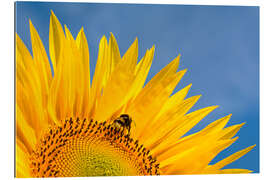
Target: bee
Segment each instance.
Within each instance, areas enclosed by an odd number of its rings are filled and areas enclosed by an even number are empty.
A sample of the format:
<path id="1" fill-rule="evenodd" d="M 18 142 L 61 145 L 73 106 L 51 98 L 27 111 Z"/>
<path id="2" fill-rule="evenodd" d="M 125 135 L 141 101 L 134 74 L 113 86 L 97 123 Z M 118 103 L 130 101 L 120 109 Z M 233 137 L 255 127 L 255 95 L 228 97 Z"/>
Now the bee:
<path id="1" fill-rule="evenodd" d="M 133 122 L 131 117 L 127 114 L 121 114 L 120 117 L 119 117 L 112 122 L 114 123 L 112 123 L 114 127 L 120 130 L 123 129 L 124 132 L 126 130 L 127 131 L 127 135 L 130 135 L 131 125 L 132 121 Z"/>

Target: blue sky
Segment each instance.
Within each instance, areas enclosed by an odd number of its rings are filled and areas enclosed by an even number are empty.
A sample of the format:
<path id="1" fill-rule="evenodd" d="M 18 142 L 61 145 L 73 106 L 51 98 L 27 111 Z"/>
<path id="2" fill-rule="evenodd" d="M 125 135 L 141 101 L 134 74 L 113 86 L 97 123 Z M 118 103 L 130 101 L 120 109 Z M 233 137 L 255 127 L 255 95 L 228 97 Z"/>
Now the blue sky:
<path id="1" fill-rule="evenodd" d="M 200 6 L 178 5 L 147 5 L 125 4 L 103 4 L 81 3 L 49 3 L 27 2 L 16 2 L 16 31 L 30 50 L 31 45 L 29 29 L 29 20 L 30 18 L 39 33 L 48 53 L 49 18 L 52 9 L 62 24 L 66 24 L 75 36 L 83 25 L 89 45 L 91 72 L 93 73 L 96 61 L 99 41 L 103 35 L 109 36 L 110 31 L 116 36 L 122 56 L 137 36 L 139 41 L 139 57 L 142 57 L 146 50 L 154 45 L 156 49 L 153 63 L 149 74 L 148 81 L 163 67 L 180 53 L 182 55 L 179 70 L 187 67 L 188 71 L 177 87 L 175 92 L 189 84 L 193 84 L 188 96 L 202 94 L 201 98 L 191 111 L 211 105 L 219 105 L 220 107 L 205 118 L 188 133 L 193 133 L 201 129 L 211 122 L 231 113 L 232 117 L 228 125 L 247 122 L 237 135 L 239 139 L 232 146 L 221 153 L 214 159 L 213 163 L 235 152 L 253 144 L 257 145 L 252 151 L 226 168 L 247 168 L 259 173 L 259 7 L 229 6 Z"/>

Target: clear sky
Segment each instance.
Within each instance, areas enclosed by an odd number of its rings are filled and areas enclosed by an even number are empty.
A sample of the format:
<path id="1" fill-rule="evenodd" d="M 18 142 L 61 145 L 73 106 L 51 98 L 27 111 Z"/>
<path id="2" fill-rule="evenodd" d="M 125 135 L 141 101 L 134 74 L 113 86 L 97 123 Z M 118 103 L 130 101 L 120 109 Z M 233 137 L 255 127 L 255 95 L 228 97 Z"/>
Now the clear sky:
<path id="1" fill-rule="evenodd" d="M 122 56 L 137 36 L 139 41 L 139 57 L 143 56 L 147 48 L 151 48 L 155 43 L 156 47 L 154 59 L 149 75 L 148 81 L 163 67 L 180 53 L 182 55 L 179 70 L 187 67 L 188 71 L 177 87 L 176 91 L 191 83 L 193 84 L 188 96 L 202 94 L 201 98 L 191 111 L 211 105 L 219 105 L 220 107 L 209 115 L 190 131 L 189 134 L 198 131 L 213 121 L 231 113 L 232 117 L 228 125 L 246 122 L 243 128 L 237 134 L 240 138 L 229 148 L 222 152 L 214 159 L 213 163 L 237 151 L 254 144 L 258 144 L 252 151 L 226 168 L 247 168 L 259 173 L 259 7 L 221 6 L 158 5 L 110 4 L 76 3 L 58 3 L 16 2 L 16 31 L 30 50 L 31 45 L 29 29 L 29 20 L 30 18 L 39 33 L 48 53 L 50 9 L 54 12 L 62 24 L 66 24 L 75 36 L 83 25 L 89 43 L 91 74 L 93 73 L 97 57 L 99 41 L 103 35 L 109 36 L 110 31 L 116 36 Z"/>

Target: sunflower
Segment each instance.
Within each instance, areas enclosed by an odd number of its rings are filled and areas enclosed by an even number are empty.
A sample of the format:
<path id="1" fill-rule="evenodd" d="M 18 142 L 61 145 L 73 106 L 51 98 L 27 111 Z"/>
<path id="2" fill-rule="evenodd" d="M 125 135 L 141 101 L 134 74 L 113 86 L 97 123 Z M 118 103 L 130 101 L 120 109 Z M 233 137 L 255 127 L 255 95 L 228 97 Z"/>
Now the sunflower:
<path id="1" fill-rule="evenodd" d="M 219 153 L 228 147 L 237 140 L 236 134 L 244 123 L 225 127 L 231 116 L 227 116 L 215 121 L 200 131 L 191 135 L 184 136 L 187 132 L 218 106 L 211 106 L 189 113 L 190 108 L 199 100 L 201 95 L 185 98 L 192 84 L 173 94 L 174 89 L 187 70 L 177 71 L 180 57 L 179 55 L 151 79 L 148 83 L 144 86 L 154 55 L 154 46 L 146 52 L 143 58 L 137 64 L 138 54 L 138 43 L 137 38 L 121 58 L 115 37 L 111 34 L 108 43 L 104 35 L 100 41 L 98 57 L 92 82 L 90 81 L 89 54 L 87 40 L 82 27 L 75 40 L 66 26 L 62 26 L 52 11 L 50 18 L 49 42 L 50 62 L 38 33 L 30 20 L 30 30 L 32 46 L 32 56 L 18 35 L 16 35 L 16 177 L 54 177 L 146 175 L 201 174 L 237 173 L 248 173 L 252 171 L 244 169 L 224 169 L 224 167 L 249 152 L 254 146 L 242 150 L 214 164 L 210 165 L 211 160 Z"/>

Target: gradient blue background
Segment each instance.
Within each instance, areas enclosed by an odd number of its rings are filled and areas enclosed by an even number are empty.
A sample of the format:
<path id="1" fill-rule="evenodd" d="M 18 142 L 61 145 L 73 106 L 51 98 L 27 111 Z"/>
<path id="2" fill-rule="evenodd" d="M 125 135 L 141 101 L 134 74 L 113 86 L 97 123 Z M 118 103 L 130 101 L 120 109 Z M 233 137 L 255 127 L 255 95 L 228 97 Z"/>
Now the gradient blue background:
<path id="1" fill-rule="evenodd" d="M 248 146 L 255 144 L 257 145 L 252 151 L 226 168 L 246 168 L 258 173 L 259 169 L 259 7 L 219 6 L 160 5 L 109 4 L 75 3 L 48 3 L 16 2 L 16 31 L 30 50 L 31 46 L 29 27 L 30 18 L 39 33 L 48 53 L 48 44 L 50 9 L 54 12 L 62 24 L 66 24 L 75 36 L 83 25 L 89 45 L 91 66 L 91 77 L 94 70 L 97 56 L 99 41 L 104 34 L 108 37 L 112 31 L 117 39 L 122 56 L 137 36 L 139 40 L 139 58 L 143 56 L 147 48 L 151 48 L 153 44 L 157 45 L 153 63 L 147 81 L 151 78 L 163 67 L 180 53 L 182 55 L 180 69 L 188 68 L 188 71 L 176 89 L 176 91 L 191 83 L 193 84 L 188 96 L 203 94 L 201 98 L 191 111 L 211 105 L 219 105 L 220 107 L 205 118 L 188 133 L 193 133 L 201 129 L 211 122 L 228 114 L 232 113 L 233 115 L 228 125 L 245 122 L 247 123 L 236 136 L 240 137 L 237 142 L 217 156 L 212 162 L 216 162 L 229 155 Z"/>

